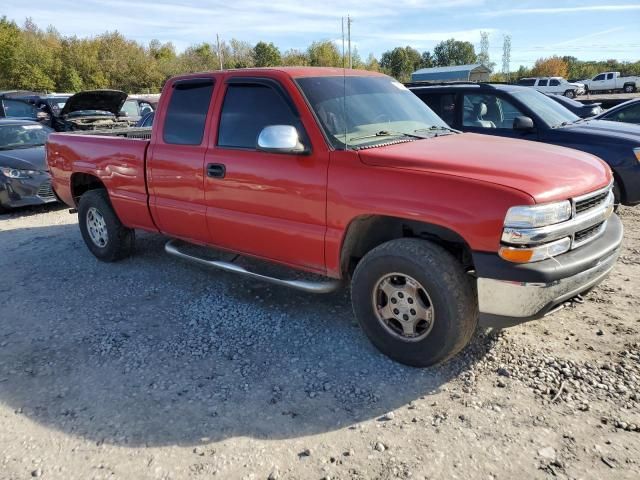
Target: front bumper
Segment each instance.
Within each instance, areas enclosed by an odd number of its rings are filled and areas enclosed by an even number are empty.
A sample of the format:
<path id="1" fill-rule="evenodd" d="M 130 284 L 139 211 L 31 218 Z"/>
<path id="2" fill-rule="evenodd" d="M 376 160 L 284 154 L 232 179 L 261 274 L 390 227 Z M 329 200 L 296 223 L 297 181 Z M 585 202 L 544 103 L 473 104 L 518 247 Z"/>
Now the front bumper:
<path id="1" fill-rule="evenodd" d="M 57 201 L 51 186 L 51 176 L 47 173 L 24 179 L 20 179 L 8 178 L 0 175 L 0 206 L 6 208 L 13 208 L 31 205 L 38 205 Z"/>
<path id="2" fill-rule="evenodd" d="M 552 312 L 566 301 L 591 289 L 602 281 L 613 268 L 618 257 L 623 234 L 622 222 L 614 214 L 607 222 L 607 227 L 603 235 L 589 244 L 567 253 L 544 261 L 528 264 L 510 264 L 494 254 L 473 254 L 476 263 L 478 299 L 480 314 L 480 321 L 482 325 L 502 328 L 541 318 Z"/>

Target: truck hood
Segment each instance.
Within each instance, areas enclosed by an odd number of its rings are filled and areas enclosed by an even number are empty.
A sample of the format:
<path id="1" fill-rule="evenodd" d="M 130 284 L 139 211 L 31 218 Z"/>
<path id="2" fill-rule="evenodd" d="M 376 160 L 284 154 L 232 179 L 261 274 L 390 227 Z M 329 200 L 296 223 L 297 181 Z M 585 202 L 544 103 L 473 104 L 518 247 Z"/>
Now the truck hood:
<path id="1" fill-rule="evenodd" d="M 91 90 L 77 93 L 68 99 L 61 112 L 62 116 L 78 111 L 105 111 L 117 116 L 127 98 L 127 94 L 121 91 L 115 90 Z"/>
<path id="2" fill-rule="evenodd" d="M 588 119 L 588 120 L 568 125 L 561 128 L 566 132 L 574 132 L 580 134 L 584 134 L 603 137 L 603 140 L 612 141 L 627 141 L 636 147 L 640 145 L 640 126 L 635 124 L 595 119 Z"/>
<path id="3" fill-rule="evenodd" d="M 48 170 L 45 160 L 44 146 L 34 146 L 36 147 L 10 150 L 0 150 L 0 166 L 18 169 L 29 170 L 39 170 L 41 171 Z"/>
<path id="4" fill-rule="evenodd" d="M 463 177 L 501 185 L 527 193 L 538 203 L 561 200 L 587 193 L 607 185 L 611 180 L 610 169 L 604 162 L 589 154 L 575 150 L 535 142 L 483 135 L 465 133 L 444 136 L 359 151 L 361 162 L 373 166 L 396 168 Z"/>

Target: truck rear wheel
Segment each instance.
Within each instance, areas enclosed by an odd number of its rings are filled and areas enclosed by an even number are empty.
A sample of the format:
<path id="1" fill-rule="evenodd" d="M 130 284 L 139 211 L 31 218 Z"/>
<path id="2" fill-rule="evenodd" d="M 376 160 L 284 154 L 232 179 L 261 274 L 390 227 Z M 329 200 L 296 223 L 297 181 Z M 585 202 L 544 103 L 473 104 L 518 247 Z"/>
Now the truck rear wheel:
<path id="1" fill-rule="evenodd" d="M 437 245 L 423 240 L 406 238 L 389 241 L 370 251 L 357 265 L 352 280 L 352 301 L 355 315 L 367 336 L 381 352 L 399 362 L 416 367 L 427 367 L 444 361 L 454 356 L 468 344 L 476 328 L 478 317 L 477 297 L 472 280 L 464 271 L 463 267 L 448 251 Z"/>
<path id="2" fill-rule="evenodd" d="M 113 262 L 130 256 L 133 251 L 135 242 L 135 231 L 124 226 L 118 218 L 109 200 L 107 192 L 103 189 L 88 190 L 81 196 L 78 208 L 78 219 L 82 236 L 88 248 L 100 261 Z"/>
<path id="3" fill-rule="evenodd" d="M 636 88 L 634 84 L 626 84 L 623 89 L 625 93 L 632 93 L 634 92 Z"/>

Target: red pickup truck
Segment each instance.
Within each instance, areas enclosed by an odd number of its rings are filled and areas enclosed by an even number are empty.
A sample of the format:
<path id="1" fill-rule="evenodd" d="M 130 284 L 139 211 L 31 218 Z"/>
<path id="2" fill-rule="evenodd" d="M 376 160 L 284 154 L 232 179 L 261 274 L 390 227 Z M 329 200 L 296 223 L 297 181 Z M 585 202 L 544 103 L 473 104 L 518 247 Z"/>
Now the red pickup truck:
<path id="1" fill-rule="evenodd" d="M 355 314 L 365 333 L 382 352 L 403 363 L 425 367 L 452 357 L 468 343 L 478 323 L 502 327 L 544 316 L 598 284 L 614 266 L 622 239 L 622 224 L 613 212 L 612 175 L 606 164 L 583 152 L 531 142 L 455 132 L 401 84 L 382 74 L 352 70 L 307 68 L 271 68 L 203 73 L 175 77 L 165 85 L 149 139 L 142 139 L 139 131 L 51 135 L 46 149 L 56 195 L 78 211 L 80 231 L 89 249 L 100 260 L 115 261 L 132 254 L 136 228 L 172 236 L 165 251 L 189 260 L 312 292 L 327 292 L 349 280 Z M 191 243 L 287 266 L 311 274 L 311 278 L 270 274 L 244 268 L 235 261 L 214 260 L 192 253 Z"/>

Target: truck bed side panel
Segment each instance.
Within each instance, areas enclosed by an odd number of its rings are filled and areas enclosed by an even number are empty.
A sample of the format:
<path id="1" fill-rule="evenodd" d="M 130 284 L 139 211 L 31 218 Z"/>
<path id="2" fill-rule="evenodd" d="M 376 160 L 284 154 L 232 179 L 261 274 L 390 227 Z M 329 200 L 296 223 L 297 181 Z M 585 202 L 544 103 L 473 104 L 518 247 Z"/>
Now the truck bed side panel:
<path id="1" fill-rule="evenodd" d="M 145 176 L 145 155 L 150 141 L 107 136 L 89 135 L 51 134 L 47 144 L 47 156 L 53 179 L 54 189 L 64 202 L 70 205 L 75 205 L 76 201 L 71 190 L 72 175 L 83 173 L 97 177 L 106 187 L 112 204 L 122 223 L 128 227 L 156 231 L 148 206 L 148 197 Z"/>

